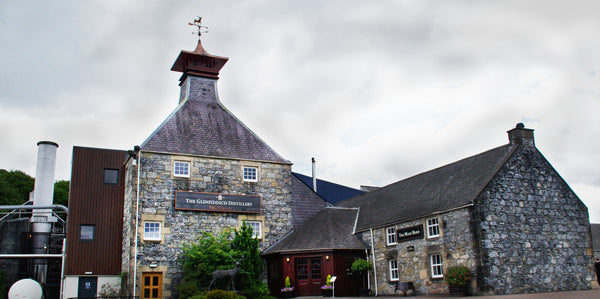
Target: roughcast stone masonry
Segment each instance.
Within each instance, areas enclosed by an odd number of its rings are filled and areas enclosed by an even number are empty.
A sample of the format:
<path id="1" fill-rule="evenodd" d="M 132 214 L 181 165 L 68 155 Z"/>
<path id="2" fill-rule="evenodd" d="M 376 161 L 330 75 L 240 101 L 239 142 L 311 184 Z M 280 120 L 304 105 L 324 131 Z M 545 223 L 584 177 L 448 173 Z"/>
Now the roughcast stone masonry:
<path id="1" fill-rule="evenodd" d="M 183 245 L 193 241 L 198 237 L 200 232 L 218 232 L 225 228 L 235 228 L 241 225 L 242 219 L 261 220 L 263 224 L 263 234 L 259 247 L 263 250 L 279 239 L 291 229 L 292 206 L 291 201 L 291 166 L 287 164 L 241 161 L 239 160 L 142 152 L 140 179 L 140 231 L 143 231 L 143 219 L 162 222 L 163 226 L 163 238 L 160 242 L 150 241 L 142 241 L 138 246 L 138 263 L 140 267 L 156 264 L 165 266 L 165 277 L 172 281 L 171 292 L 173 296 L 176 291 L 175 287 L 181 280 L 181 266 L 180 259 Z M 175 191 L 185 191 L 253 195 L 261 195 L 262 210 L 260 214 L 246 214 L 215 212 L 175 210 Z M 173 177 L 173 160 L 191 161 L 190 178 Z M 260 179 L 256 182 L 246 182 L 242 180 L 242 165 L 248 165 L 259 166 Z M 129 172 L 130 177 L 134 177 L 138 166 L 132 166 Z M 131 197 L 127 206 L 135 205 L 135 198 Z M 132 262 L 124 259 L 125 267 Z M 134 191 L 126 192 L 132 197 Z M 133 221 L 130 217 L 127 221 Z"/>
<path id="2" fill-rule="evenodd" d="M 445 266 L 465 265 L 475 272 L 475 266 L 474 262 L 476 255 L 473 245 L 473 232 L 470 228 L 470 212 L 465 208 L 438 215 L 444 225 L 441 236 L 436 238 L 429 238 L 399 242 L 395 245 L 387 246 L 386 241 L 385 229 L 378 229 L 374 230 L 375 257 L 378 277 L 378 294 L 387 295 L 395 295 L 397 281 L 391 281 L 388 266 L 389 261 L 394 259 L 398 260 L 398 269 L 401 274 L 401 281 L 412 281 L 420 294 L 441 294 L 446 292 L 443 278 L 431 279 L 428 269 L 429 255 L 436 253 L 444 253 Z M 426 226 L 424 219 L 420 219 L 396 225 L 395 229 L 399 229 L 421 225 Z M 370 239 L 369 233 L 365 233 L 363 239 L 369 245 Z M 423 265 L 423 267 L 417 267 L 413 265 Z"/>
<path id="3" fill-rule="evenodd" d="M 480 282 L 484 290 L 488 290 L 501 294 L 588 289 L 594 278 L 591 271 L 592 259 L 587 209 L 558 174 L 534 146 L 522 146 L 503 167 L 486 190 L 481 194 L 476 205 L 476 218 L 481 246 L 481 269 L 485 278 Z"/>
<path id="4" fill-rule="evenodd" d="M 589 289 L 595 278 L 593 271 L 593 253 L 587 208 L 534 145 L 533 132 L 520 124 L 509 133 L 510 144 L 488 151 L 391 185 L 387 187 L 408 190 L 408 182 L 428 198 L 435 198 L 438 207 L 418 217 L 408 214 L 395 222 L 381 223 L 374 227 L 363 226 L 363 231 L 358 234 L 365 244 L 374 244 L 368 258 L 374 263 L 375 269 L 371 274 L 371 290 L 379 295 L 396 295 L 397 282 L 413 282 L 417 294 L 440 294 L 450 292 L 442 276 L 449 267 L 461 265 L 470 269 L 473 275 L 470 286 L 471 292 L 477 294 L 514 294 Z M 381 192 L 373 192 L 367 203 L 377 200 L 376 195 L 390 202 L 396 200 L 393 208 L 409 210 L 413 206 L 423 208 L 427 199 L 411 201 L 411 197 Z M 449 208 L 438 208 L 449 200 L 457 200 L 455 193 L 444 192 L 453 188 L 473 188 L 473 197 Z M 415 238 L 401 238 L 405 232 L 426 229 L 429 219 L 439 221 L 439 234 L 415 234 Z M 396 232 L 397 241 L 389 242 L 389 231 Z M 420 187 L 419 180 L 431 182 Z M 464 179 L 452 181 L 457 175 Z M 436 184 L 445 188 L 436 189 Z M 397 277 L 392 279 L 392 270 Z M 379 205 L 387 203 L 378 200 Z M 472 177 L 463 176 L 468 172 Z"/>

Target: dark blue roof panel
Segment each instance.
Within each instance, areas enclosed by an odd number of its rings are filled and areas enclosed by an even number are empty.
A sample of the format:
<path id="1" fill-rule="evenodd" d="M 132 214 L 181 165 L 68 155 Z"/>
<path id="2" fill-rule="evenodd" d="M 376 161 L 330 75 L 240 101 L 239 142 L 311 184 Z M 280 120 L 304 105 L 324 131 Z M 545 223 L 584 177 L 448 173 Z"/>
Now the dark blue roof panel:
<path id="1" fill-rule="evenodd" d="M 361 195 L 366 192 L 360 190 L 337 184 L 323 180 L 317 179 L 317 193 L 330 204 L 334 204 L 343 200 L 357 196 Z M 313 189 L 313 183 L 312 177 L 293 172 L 293 175 L 297 177 L 301 181 L 310 188 Z"/>

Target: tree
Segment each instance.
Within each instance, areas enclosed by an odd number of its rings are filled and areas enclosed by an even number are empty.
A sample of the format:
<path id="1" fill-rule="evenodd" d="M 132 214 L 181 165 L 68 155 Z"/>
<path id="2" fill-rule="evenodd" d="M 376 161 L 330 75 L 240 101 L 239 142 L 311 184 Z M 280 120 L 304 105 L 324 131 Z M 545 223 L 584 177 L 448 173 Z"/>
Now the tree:
<path id="1" fill-rule="evenodd" d="M 0 205 L 20 205 L 29 200 L 30 193 L 33 191 L 35 182 L 34 178 L 19 170 L 14 170 L 8 171 L 0 168 Z M 65 180 L 61 180 L 54 183 L 53 204 L 60 204 L 66 206 L 68 205 L 69 187 L 70 182 Z"/>
<path id="2" fill-rule="evenodd" d="M 264 269 L 258 246 L 258 240 L 252 237 L 252 229 L 243 222 L 240 230 L 224 230 L 216 235 L 211 232 L 203 232 L 196 241 L 183 246 L 182 265 L 184 282 L 178 286 L 179 298 L 186 298 L 199 294 L 203 288 L 207 288 L 212 278 L 211 273 L 216 270 L 231 269 L 235 267 L 235 263 L 239 262 L 239 272 L 236 277 L 235 286 L 247 299 L 268 298 L 268 287 L 261 282 L 259 277 Z M 217 288 L 227 289 L 228 281 L 217 281 Z"/>
<path id="3" fill-rule="evenodd" d="M 54 186 L 53 203 L 65 206 L 68 206 L 69 192 L 70 182 L 65 180 L 60 180 L 55 183 Z"/>
<path id="4" fill-rule="evenodd" d="M 183 250 L 183 278 L 188 282 L 201 286 L 208 286 L 212 278 L 211 273 L 216 270 L 229 269 L 235 267 L 235 262 L 231 259 L 232 254 L 230 244 L 231 230 L 224 230 L 215 236 L 212 232 L 203 232 L 196 242 L 184 245 Z"/>
<path id="5" fill-rule="evenodd" d="M 259 283 L 260 283 L 259 277 L 262 272 L 264 267 L 262 259 L 260 256 L 259 247 L 258 248 L 259 240 L 253 237 L 253 232 L 251 227 L 246 225 L 244 220 L 239 230 L 235 230 L 235 236 L 230 246 L 238 257 L 241 258 L 240 267 L 241 271 L 239 276 L 237 279 L 240 289 L 247 289 L 252 287 Z"/>
<path id="6" fill-rule="evenodd" d="M 5 205 L 18 205 L 28 201 L 30 192 L 33 191 L 34 185 L 34 179 L 30 176 L 19 170 L 15 170 L 7 171 L 3 169 L 0 169 L 0 204 Z"/>
<path id="7" fill-rule="evenodd" d="M 363 288 L 366 288 L 366 283 L 365 278 L 366 280 L 366 275 L 368 275 L 368 271 L 371 271 L 373 268 L 373 264 L 367 260 L 365 259 L 357 259 L 352 263 L 351 268 L 352 272 L 354 273 L 358 273 L 363 279 Z"/>

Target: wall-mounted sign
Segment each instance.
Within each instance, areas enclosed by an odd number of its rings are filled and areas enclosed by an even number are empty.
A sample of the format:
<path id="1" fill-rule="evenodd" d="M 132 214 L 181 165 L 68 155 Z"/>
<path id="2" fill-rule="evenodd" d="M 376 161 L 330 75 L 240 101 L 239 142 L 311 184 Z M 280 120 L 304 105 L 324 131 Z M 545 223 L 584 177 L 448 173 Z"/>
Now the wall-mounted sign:
<path id="1" fill-rule="evenodd" d="M 408 228 L 398 229 L 397 232 L 397 241 L 399 242 L 411 240 L 415 239 L 419 239 L 423 238 L 424 234 L 423 233 L 423 225 L 416 225 L 418 226 L 406 227 Z"/>
<path id="2" fill-rule="evenodd" d="M 207 211 L 226 212 L 249 213 L 261 213 L 261 196 L 255 195 L 239 195 L 215 193 L 194 192 L 176 191 L 175 209 L 180 210 L 190 210 Z"/>

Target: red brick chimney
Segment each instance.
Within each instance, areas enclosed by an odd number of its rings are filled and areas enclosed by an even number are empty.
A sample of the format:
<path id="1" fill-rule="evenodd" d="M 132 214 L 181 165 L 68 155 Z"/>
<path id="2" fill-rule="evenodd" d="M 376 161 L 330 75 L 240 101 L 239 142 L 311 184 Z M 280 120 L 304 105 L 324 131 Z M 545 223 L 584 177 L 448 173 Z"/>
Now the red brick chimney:
<path id="1" fill-rule="evenodd" d="M 515 145 L 522 144 L 526 145 L 535 146 L 534 142 L 534 138 L 533 129 L 526 129 L 523 123 L 518 123 L 514 129 L 507 131 L 510 143 L 510 144 Z"/>

